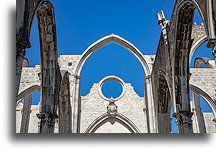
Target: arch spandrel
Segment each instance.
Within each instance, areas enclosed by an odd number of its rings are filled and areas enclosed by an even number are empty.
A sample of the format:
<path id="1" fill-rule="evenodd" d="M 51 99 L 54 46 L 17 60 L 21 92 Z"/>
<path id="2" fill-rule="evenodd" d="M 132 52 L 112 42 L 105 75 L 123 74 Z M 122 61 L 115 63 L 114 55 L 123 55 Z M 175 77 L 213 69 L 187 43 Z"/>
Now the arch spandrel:
<path id="1" fill-rule="evenodd" d="M 113 34 L 111 34 L 109 35 L 104 37 L 95 42 L 86 49 L 84 53 L 83 53 L 81 58 L 76 68 L 75 73 L 76 75 L 80 76 L 81 71 L 84 64 L 91 55 L 98 50 L 103 47 L 111 43 L 115 43 L 121 46 L 131 52 L 139 61 L 143 67 L 145 71 L 145 76 L 150 75 L 150 70 L 147 63 L 142 54 L 133 44 L 117 35 Z"/>

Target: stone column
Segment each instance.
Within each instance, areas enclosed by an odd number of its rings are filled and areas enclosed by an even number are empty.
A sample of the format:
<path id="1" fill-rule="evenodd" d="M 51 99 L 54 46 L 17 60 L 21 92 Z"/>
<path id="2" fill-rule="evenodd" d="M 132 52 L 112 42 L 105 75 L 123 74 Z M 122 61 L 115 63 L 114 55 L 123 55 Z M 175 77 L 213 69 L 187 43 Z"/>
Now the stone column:
<path id="1" fill-rule="evenodd" d="M 144 103 L 144 108 L 143 109 L 144 117 L 143 117 L 145 122 L 143 123 L 144 125 L 144 133 L 148 133 L 148 111 L 146 103 L 147 102 L 145 98 Z"/>
<path id="2" fill-rule="evenodd" d="M 177 118 L 176 119 L 176 121 L 178 128 L 179 133 L 193 133 L 192 125 L 192 121 L 191 119 L 193 115 L 194 114 L 190 111 L 178 111 L 178 113 L 174 113 L 173 117 Z"/>
<path id="3" fill-rule="evenodd" d="M 40 120 L 39 127 L 39 133 L 54 133 L 55 127 L 55 122 L 57 121 L 55 121 L 58 116 L 56 115 L 58 114 L 55 114 L 47 112 L 45 112 L 37 114 L 37 116 Z"/>
<path id="4" fill-rule="evenodd" d="M 18 95 L 20 82 L 22 71 L 23 60 L 25 55 L 25 49 L 20 48 L 22 49 L 17 49 L 16 60 L 16 97 Z"/>
<path id="5" fill-rule="evenodd" d="M 193 113 L 191 111 L 190 107 L 190 103 L 188 105 L 188 102 L 190 102 L 189 96 L 189 94 L 184 93 L 186 94 L 181 93 L 183 99 L 184 96 L 184 100 L 182 100 L 182 106 L 179 105 L 181 104 L 177 104 L 176 107 L 176 113 L 172 114 L 174 115 L 172 116 L 176 118 L 176 121 L 178 128 L 179 133 L 193 133 L 192 121 L 191 117 L 192 119 Z"/>
<path id="6" fill-rule="evenodd" d="M 28 133 L 29 124 L 31 109 L 32 100 L 32 96 L 31 94 L 25 98 L 24 99 L 23 107 L 22 112 L 22 117 L 21 124 L 20 133 Z"/>
<path id="7" fill-rule="evenodd" d="M 56 119 L 58 118 L 57 111 L 57 107 L 59 99 L 58 100 L 59 94 L 59 88 L 60 82 L 58 66 L 56 65 L 57 61 L 54 61 L 53 63 L 48 60 L 43 63 L 44 62 L 40 62 L 44 65 L 40 66 L 42 67 L 41 72 L 42 72 L 41 77 L 41 83 L 42 81 L 41 88 L 41 97 L 42 95 L 41 102 L 40 101 L 41 105 L 40 113 L 36 115 L 40 119 L 39 128 L 39 133 L 54 133 Z M 48 59 L 50 58 L 45 58 Z M 44 60 L 43 58 L 42 61 Z"/>
<path id="8" fill-rule="evenodd" d="M 75 85 L 76 79 L 75 75 L 73 75 L 69 74 L 69 81 L 70 85 L 69 83 L 70 87 L 69 85 L 70 89 L 70 96 L 71 110 L 72 114 L 71 112 L 71 131 L 73 134 L 73 120 L 74 122 L 73 115 L 73 111 L 74 113 L 73 108 L 74 103 L 75 89 Z"/>
<path id="9" fill-rule="evenodd" d="M 70 79 L 72 81 L 70 81 L 71 97 L 72 113 L 72 133 L 79 133 L 80 127 L 79 129 L 80 125 L 80 114 L 81 108 L 80 110 L 81 105 L 80 102 L 81 104 L 80 91 L 80 77 L 75 75 L 72 75 Z"/>
<path id="10" fill-rule="evenodd" d="M 28 0 L 24 0 L 26 1 L 20 1 L 18 2 L 20 7 L 21 8 L 17 10 L 20 11 L 17 13 L 21 13 L 23 14 L 18 14 L 18 20 L 16 20 L 17 23 L 16 30 L 17 28 L 16 33 L 16 96 L 18 95 L 20 80 L 22 71 L 22 67 L 23 61 L 25 54 L 25 50 L 26 48 L 30 48 L 31 46 L 29 39 L 29 31 L 30 29 L 28 28 L 29 22 L 29 15 L 30 1 Z M 21 26 L 22 25 L 24 26 Z"/>
<path id="11" fill-rule="evenodd" d="M 158 113 L 158 133 L 164 133 L 162 134 L 166 133 L 164 134 L 171 133 L 172 130 L 171 125 L 172 125 L 171 123 L 172 119 L 170 118 L 170 114 L 169 112 L 167 113 Z"/>
<path id="12" fill-rule="evenodd" d="M 178 82 L 179 82 L 176 87 L 177 87 L 177 90 L 181 90 L 176 93 L 176 100 L 179 100 L 179 102 L 177 105 L 177 115 L 176 113 L 177 123 L 179 128 L 179 132 L 182 133 L 193 133 L 192 123 L 192 119 L 193 114 L 191 111 L 191 107 L 189 93 L 189 79 L 190 77 L 189 72 L 189 68 L 188 64 L 189 62 L 187 53 L 185 52 L 183 52 L 183 57 L 186 57 L 183 63 L 183 59 L 181 62 L 180 73 L 176 78 L 178 78 Z M 188 49 L 187 45 L 185 49 Z M 184 56 L 184 54 L 187 55 L 187 56 Z"/>
<path id="13" fill-rule="evenodd" d="M 155 105 L 153 98 L 152 89 L 152 85 L 151 78 L 150 76 L 146 76 L 145 81 L 145 97 L 147 100 L 148 117 L 149 125 L 149 132 L 152 133 L 157 133 L 157 128 L 156 124 L 157 125 L 156 121 L 155 108 L 154 103 Z"/>
<path id="14" fill-rule="evenodd" d="M 70 98 L 70 94 L 69 79 L 69 73 L 64 73 L 63 77 L 62 75 L 63 80 L 62 80 L 60 88 L 59 101 L 59 129 L 59 133 L 71 133 L 71 119 L 72 115 Z"/>
<path id="15" fill-rule="evenodd" d="M 206 133 L 206 130 L 204 118 L 202 111 L 202 108 L 200 106 L 200 98 L 197 94 L 193 93 L 192 92 L 193 96 L 193 100 L 192 103 L 193 107 L 192 109 L 194 112 L 194 122 L 196 122 L 197 130 L 196 132 L 199 133 Z"/>

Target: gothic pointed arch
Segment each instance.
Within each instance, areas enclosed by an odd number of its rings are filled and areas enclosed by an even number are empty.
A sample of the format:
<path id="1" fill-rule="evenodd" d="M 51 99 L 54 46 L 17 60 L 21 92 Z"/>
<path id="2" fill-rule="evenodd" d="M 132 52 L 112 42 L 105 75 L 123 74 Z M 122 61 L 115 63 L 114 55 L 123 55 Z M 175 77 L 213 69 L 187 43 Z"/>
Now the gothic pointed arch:
<path id="1" fill-rule="evenodd" d="M 191 119 L 192 115 L 189 96 L 189 56 L 193 41 L 191 38 L 192 28 L 192 23 L 194 15 L 194 9 L 198 9 L 199 12 L 204 24 L 208 40 L 208 47 L 213 46 L 212 41 L 215 42 L 215 35 L 213 25 L 214 27 L 212 16 L 213 18 L 212 12 L 210 12 L 213 4 L 209 1 L 191 0 L 177 0 L 176 3 L 170 25 L 173 30 L 172 35 L 174 35 L 174 39 L 175 40 L 171 39 L 171 48 L 173 48 L 174 57 L 173 62 L 173 90 L 175 90 L 172 95 L 175 97 L 174 101 L 175 105 L 176 117 L 179 123 L 178 125 L 180 133 L 193 133 L 192 125 L 192 121 Z"/>
<path id="2" fill-rule="evenodd" d="M 192 84 L 190 84 L 190 91 L 191 91 L 204 99 L 210 107 L 215 117 L 216 113 L 216 103 L 212 97 L 210 97 L 210 95 L 206 92 L 197 86 L 196 86 Z"/>
<path id="3" fill-rule="evenodd" d="M 191 62 L 191 60 L 195 52 L 202 44 L 208 40 L 207 35 L 206 35 L 202 37 L 192 45 L 190 52 L 189 61 L 190 64 Z"/>
<path id="4" fill-rule="evenodd" d="M 214 6 L 213 1 L 209 0 L 204 1 L 202 0 L 177 0 L 176 2 L 176 6 L 175 8 L 177 9 L 176 14 L 177 12 L 177 17 L 185 18 L 185 15 L 190 15 L 191 11 L 193 13 L 194 10 L 197 9 L 203 21 L 204 27 L 206 31 L 208 42 L 208 47 L 211 48 L 215 46 L 215 39 L 214 18 L 213 20 L 214 15 L 213 10 L 212 12 Z M 177 20 L 178 25 L 180 23 L 178 19 Z M 189 14 L 186 14 L 187 13 Z"/>
<path id="5" fill-rule="evenodd" d="M 37 91 L 40 92 L 40 88 L 42 88 L 38 85 L 34 85 L 26 89 L 17 96 L 17 104 L 23 100 L 25 98 L 33 93 Z"/>
<path id="6" fill-rule="evenodd" d="M 123 47 L 132 53 L 139 61 L 144 69 L 145 73 L 146 76 L 150 75 L 150 70 L 147 63 L 139 49 L 137 48 L 131 43 L 123 38 L 119 36 L 114 34 L 110 34 L 102 38 L 95 42 L 86 49 L 82 55 L 82 56 L 76 68 L 75 73 L 78 76 L 80 76 L 80 73 L 84 64 L 89 57 L 95 52 L 101 48 L 111 43 L 115 43 Z"/>
<path id="7" fill-rule="evenodd" d="M 114 34 L 110 34 L 100 39 L 92 44 L 85 50 L 80 59 L 75 69 L 75 74 L 73 77 L 75 78 L 75 82 L 74 80 L 75 85 L 73 89 L 75 90 L 73 95 L 74 99 L 72 100 L 73 112 L 74 112 L 72 120 L 73 120 L 72 128 L 72 132 L 79 132 L 79 130 L 80 128 L 78 123 L 80 122 L 80 111 L 79 111 L 81 107 L 80 90 L 80 74 L 83 66 L 89 57 L 95 52 L 105 46 L 112 43 L 115 43 L 121 46 L 126 49 L 134 55 L 138 60 L 141 64 L 144 70 L 146 78 L 150 79 L 151 76 L 149 75 L 151 74 L 150 69 L 143 55 L 133 44 L 119 36 Z M 146 86 L 146 90 L 145 92 L 146 96 L 150 96 L 148 98 L 153 100 L 151 94 L 151 82 L 149 82 Z M 149 111 L 149 112 L 153 110 L 153 109 Z"/>
<path id="8" fill-rule="evenodd" d="M 115 113 L 117 114 L 114 116 L 110 116 L 110 114 L 106 113 L 100 116 L 92 122 L 86 130 L 85 133 L 93 133 L 100 127 L 107 122 L 112 121 L 110 122 L 114 121 L 114 122 L 116 121 L 123 125 L 125 127 L 132 133 L 140 133 L 139 129 L 136 126 L 132 121 L 125 116 L 119 113 Z"/>
<path id="9" fill-rule="evenodd" d="M 48 120 L 45 118 L 49 117 L 48 121 L 55 125 L 55 119 L 57 116 L 57 109 L 59 96 L 60 72 L 58 61 L 57 45 L 56 26 L 54 12 L 54 8 L 52 4 L 48 1 L 43 1 L 37 11 L 38 22 L 39 32 L 40 41 L 41 59 L 41 89 L 42 93 L 41 108 L 41 114 L 37 116 L 40 118 L 41 122 L 39 130 L 40 133 L 53 133 L 54 131 L 54 126 L 52 125 L 48 125 L 46 120 Z"/>

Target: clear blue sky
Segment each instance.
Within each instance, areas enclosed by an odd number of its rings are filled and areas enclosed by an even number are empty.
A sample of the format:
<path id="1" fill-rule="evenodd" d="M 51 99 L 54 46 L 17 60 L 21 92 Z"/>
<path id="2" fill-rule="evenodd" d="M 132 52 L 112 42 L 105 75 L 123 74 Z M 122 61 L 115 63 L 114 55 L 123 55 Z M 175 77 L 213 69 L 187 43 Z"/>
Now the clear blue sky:
<path id="1" fill-rule="evenodd" d="M 87 47 L 99 39 L 109 34 L 114 33 L 124 38 L 133 44 L 144 54 L 155 54 L 158 44 L 161 29 L 157 24 L 156 14 L 162 10 L 163 10 L 167 19 L 170 19 L 175 0 L 156 0 L 152 1 L 136 0 L 131 1 L 121 0 L 111 0 L 107 1 L 95 0 L 76 1 L 66 0 L 62 1 L 56 0 L 51 0 L 54 6 L 57 30 L 57 38 L 58 54 L 82 54 Z M 144 72 L 141 66 L 135 57 L 129 52 L 123 48 L 115 44 L 111 44 L 104 47 L 91 56 L 85 64 L 81 73 L 82 78 L 81 81 L 81 95 L 87 95 L 93 83 L 98 82 L 104 77 L 108 75 L 116 75 L 122 78 L 126 82 L 130 82 L 139 96 L 144 96 Z M 33 25 L 30 39 L 32 46 L 27 52 L 26 56 L 29 60 L 30 66 L 34 66 L 36 64 L 40 64 L 40 50 L 37 23 L 37 19 L 35 19 Z M 118 84 L 110 82 L 104 86 L 104 93 L 108 96 L 116 96 L 120 94 L 121 88 Z M 195 57 L 210 57 L 212 60 L 211 49 L 206 48 L 203 44 L 194 55 L 192 61 L 193 61 Z M 199 25 L 201 22 L 200 16 L 199 16 L 197 12 L 194 19 Z M 206 110 L 210 109 L 204 104 Z"/>

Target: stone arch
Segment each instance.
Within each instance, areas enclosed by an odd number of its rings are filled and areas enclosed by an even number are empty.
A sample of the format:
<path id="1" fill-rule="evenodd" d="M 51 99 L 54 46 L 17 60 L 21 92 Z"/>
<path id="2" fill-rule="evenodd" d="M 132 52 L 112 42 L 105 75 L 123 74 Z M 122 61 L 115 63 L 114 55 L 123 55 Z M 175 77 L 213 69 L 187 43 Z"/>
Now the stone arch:
<path id="1" fill-rule="evenodd" d="M 58 96 L 59 96 L 59 73 L 58 58 L 57 49 L 56 28 L 54 12 L 54 8 L 51 2 L 42 0 L 43 1 L 26 1 L 25 8 L 25 12 L 23 29 L 23 33 L 18 41 L 17 50 L 16 80 L 17 92 L 18 95 L 18 88 L 19 90 L 20 80 L 22 67 L 21 62 L 22 64 L 25 53 L 25 49 L 30 47 L 29 39 L 31 26 L 35 15 L 37 12 L 38 22 L 39 33 L 40 41 L 41 63 L 41 81 L 42 99 L 41 104 L 42 106 L 41 111 L 41 115 L 37 116 L 41 119 L 41 122 L 48 123 L 45 118 L 45 116 L 50 116 L 49 121 L 54 124 L 54 118 L 56 117 Z M 41 125 L 40 132 L 48 133 L 54 131 L 53 125 L 47 125 L 42 123 Z M 22 51 L 21 56 L 18 52 Z"/>
<path id="2" fill-rule="evenodd" d="M 201 68 L 202 67 L 202 63 L 205 63 L 207 67 L 209 67 L 208 60 L 209 62 L 210 58 L 196 58 L 194 63 L 194 67 L 197 68 Z"/>
<path id="3" fill-rule="evenodd" d="M 30 117 L 32 101 L 32 96 L 31 94 L 37 91 L 40 92 L 40 86 L 38 85 L 34 85 L 26 89 L 17 96 L 17 100 L 16 107 L 18 107 L 18 104 L 23 100 L 24 100 L 23 102 L 23 106 L 21 110 L 22 115 L 21 118 L 20 133 L 28 133 Z"/>
<path id="4" fill-rule="evenodd" d="M 25 98 L 33 93 L 37 91 L 40 92 L 41 87 L 38 85 L 34 85 L 26 89 L 17 96 L 17 105 L 19 103 Z"/>
<path id="5" fill-rule="evenodd" d="M 24 57 L 26 52 L 26 48 L 30 48 L 31 46 L 31 44 L 29 40 L 32 24 L 36 14 L 38 14 L 37 15 L 39 19 L 39 11 L 43 9 L 44 7 L 48 7 L 46 8 L 53 11 L 53 6 L 50 1 L 44 0 L 34 0 L 32 1 L 26 0 L 23 2 L 18 2 L 18 4 L 23 6 L 24 7 L 24 11 L 23 18 L 19 18 L 18 22 L 23 22 L 23 24 L 18 23 L 16 27 L 17 31 L 17 35 L 16 54 L 16 97 L 18 94 L 19 88 L 21 75 L 22 71 L 22 65 Z M 45 28 L 51 30 L 52 30 L 53 36 L 55 36 L 55 29 L 56 31 L 55 23 L 52 24 L 54 24 L 53 27 Z M 49 11 L 53 14 L 52 16 L 53 18 L 52 19 L 54 20 L 54 12 Z M 38 22 L 39 29 L 40 28 L 42 28 L 39 24 Z M 49 19 L 44 19 L 44 21 L 47 21 Z M 46 36 L 48 34 L 43 34 L 43 36 Z M 40 38 L 40 45 L 42 41 Z M 51 14 L 47 14 L 47 16 L 49 15 Z M 41 38 L 41 33 L 40 36 Z"/>
<path id="6" fill-rule="evenodd" d="M 207 104 L 208 104 L 211 109 L 213 113 L 214 118 L 215 116 L 215 103 L 213 99 L 209 96 L 207 92 L 206 92 L 200 88 L 194 85 L 190 84 L 190 90 L 192 93 L 192 110 L 194 114 L 193 119 L 193 123 L 194 121 L 196 125 L 194 130 L 195 130 L 194 132 L 202 133 L 206 133 L 207 132 L 206 127 L 206 125 L 203 112 L 202 113 L 202 108 L 200 104 L 200 97 L 202 97 Z"/>
<path id="7" fill-rule="evenodd" d="M 206 35 L 202 37 L 196 42 L 195 42 L 191 48 L 190 53 L 189 59 L 189 63 L 191 63 L 191 60 L 196 50 L 204 43 L 208 40 L 208 39 L 207 35 Z"/>
<path id="8" fill-rule="evenodd" d="M 144 70 L 146 78 L 145 81 L 146 81 L 145 88 L 145 95 L 147 99 L 151 100 L 152 101 L 148 101 L 153 103 L 152 90 L 151 78 L 150 73 L 150 69 L 145 59 L 142 54 L 133 44 L 117 35 L 113 34 L 104 37 L 95 42 L 87 48 L 83 54 L 82 55 L 80 60 L 75 69 L 75 75 L 72 76 L 74 80 L 72 86 L 73 84 L 73 97 L 71 101 L 72 101 L 73 110 L 72 119 L 72 132 L 75 133 L 75 132 L 79 133 L 80 127 L 79 123 L 80 121 L 81 100 L 80 95 L 80 74 L 83 66 L 87 59 L 95 52 L 101 48 L 111 43 L 115 43 L 123 47 L 132 53 L 138 60 L 141 64 Z M 155 111 L 153 105 L 150 104 L 148 108 L 152 108 L 148 110 L 148 113 L 151 114 L 151 119 L 149 120 L 153 121 L 155 118 L 153 115 Z"/>
<path id="9" fill-rule="evenodd" d="M 191 133 L 193 132 L 192 125 L 192 121 L 191 119 L 192 115 L 189 96 L 189 56 L 191 48 L 193 41 L 193 39 L 191 39 L 192 27 L 192 23 L 194 14 L 194 10 L 197 8 L 203 20 L 204 24 L 207 34 L 208 40 L 212 39 L 212 29 L 213 28 L 209 27 L 209 22 L 205 19 L 207 19 L 207 17 L 203 15 L 203 7 L 202 9 L 200 8 L 201 4 L 198 1 L 194 0 L 180 0 L 182 1 L 177 1 L 175 12 L 176 13 L 174 17 L 175 20 L 172 20 L 175 26 L 175 30 L 174 35 L 175 33 L 174 46 L 174 53 L 173 68 L 174 66 L 173 73 L 173 88 L 174 92 L 173 92 L 175 108 L 174 107 L 175 116 L 177 119 L 179 131 L 181 133 Z M 201 5 L 208 5 L 207 1 L 206 3 Z M 205 8 L 206 12 L 209 8 Z"/>
<path id="10" fill-rule="evenodd" d="M 45 1 L 43 0 L 39 1 L 36 5 L 35 10 L 34 8 L 33 13 L 30 19 L 29 26 L 29 37 L 31 32 L 33 21 L 34 23 L 34 20 L 37 15 L 37 13 L 40 8 L 45 2 Z M 46 2 L 47 2 L 51 4 L 52 6 L 51 2 L 47 1 Z"/>
<path id="11" fill-rule="evenodd" d="M 193 105 L 192 111 L 194 112 L 193 123 L 194 121 L 197 125 L 197 127 L 195 131 L 195 132 L 204 133 L 206 133 L 206 129 L 204 117 L 200 103 L 200 97 L 204 96 L 208 96 L 205 98 L 204 99 L 210 107 L 212 109 L 209 103 L 208 103 L 206 98 L 207 98 L 211 97 L 201 89 L 196 87 L 195 85 L 191 86 L 191 83 L 190 85 L 190 91 L 192 91 L 192 107 Z M 194 67 L 196 68 L 200 68 L 202 67 L 202 63 L 204 63 L 209 67 L 208 61 L 211 59 L 207 58 L 196 58 L 194 63 Z M 199 90 L 197 92 L 199 91 L 199 94 L 194 92 L 195 90 Z M 200 95 L 200 93 L 201 91 L 203 95 Z M 191 90 L 192 88 L 193 90 L 193 91 Z M 213 113 L 214 115 L 214 110 Z"/>
<path id="12" fill-rule="evenodd" d="M 41 114 L 39 115 L 38 116 L 41 121 L 39 131 L 41 133 L 53 133 L 54 131 L 55 118 L 57 117 L 57 111 L 59 92 L 60 76 L 60 72 L 58 64 L 57 44 L 56 29 L 55 19 L 54 12 L 54 8 L 52 4 L 48 1 L 43 1 L 37 9 L 38 24 L 39 30 L 40 43 L 41 57 L 41 89 L 42 93 L 41 106 Z M 51 124 L 47 124 L 48 122 L 53 123 Z"/>
<path id="13" fill-rule="evenodd" d="M 119 113 L 115 113 L 117 114 L 115 116 L 111 116 L 107 113 L 106 113 L 102 115 L 93 121 L 86 130 L 85 133 L 93 133 L 100 127 L 107 122 L 109 122 L 111 120 L 117 121 L 118 122 L 128 129 L 131 133 L 140 133 L 139 129 L 136 126 L 132 121 L 125 116 Z"/>
<path id="14" fill-rule="evenodd" d="M 203 20 L 204 27 L 206 31 L 207 37 L 207 38 L 209 42 L 207 46 L 210 48 L 215 46 L 215 30 L 213 26 L 214 26 L 213 12 L 212 12 L 214 5 L 212 1 L 211 0 L 207 1 L 193 0 L 181 0 L 177 1 L 177 7 L 176 5 L 177 10 L 177 14 L 178 18 L 180 16 L 179 14 L 181 10 L 185 11 L 184 8 L 188 9 L 186 11 L 187 11 L 192 8 L 193 10 L 197 9 L 200 15 L 202 20 Z M 179 23 L 178 20 L 177 18 L 177 23 Z"/>
<path id="15" fill-rule="evenodd" d="M 80 76 L 80 73 L 84 64 L 89 57 L 95 52 L 101 48 L 111 43 L 115 43 L 123 47 L 132 53 L 139 61 L 144 69 L 145 73 L 146 76 L 150 75 L 150 68 L 149 68 L 147 63 L 139 49 L 137 48 L 131 43 L 123 38 L 119 36 L 114 34 L 110 34 L 102 38 L 95 42 L 86 49 L 82 55 L 82 56 L 77 66 L 75 71 L 75 75 Z"/>
<path id="16" fill-rule="evenodd" d="M 191 91 L 204 99 L 210 107 L 215 117 L 216 113 L 216 103 L 213 98 L 210 97 L 210 95 L 200 88 L 199 87 L 192 84 L 190 84 L 190 91 Z"/>

